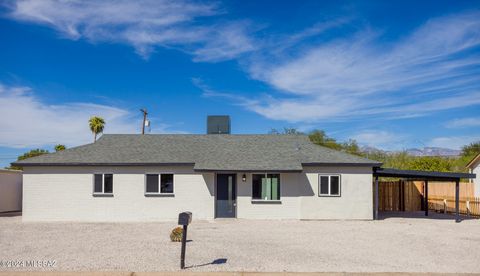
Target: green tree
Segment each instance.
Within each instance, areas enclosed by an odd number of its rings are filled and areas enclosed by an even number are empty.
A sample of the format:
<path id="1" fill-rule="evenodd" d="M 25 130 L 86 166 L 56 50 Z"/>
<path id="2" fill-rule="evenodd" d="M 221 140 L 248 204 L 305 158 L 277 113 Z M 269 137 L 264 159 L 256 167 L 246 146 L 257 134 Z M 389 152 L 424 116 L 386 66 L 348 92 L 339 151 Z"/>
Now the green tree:
<path id="1" fill-rule="evenodd" d="M 356 155 L 362 155 L 362 153 L 358 144 L 356 141 L 356 140 L 351 139 L 346 142 L 344 142 L 341 144 L 342 148 L 342 150 L 348 153 Z"/>
<path id="2" fill-rule="evenodd" d="M 49 151 L 48 150 L 40 149 L 34 149 L 19 156 L 18 155 L 17 161 L 25 160 L 25 159 L 38 156 L 49 153 Z M 20 170 L 23 168 L 15 166 L 10 166 L 9 169 L 13 169 Z"/>
<path id="3" fill-rule="evenodd" d="M 402 169 L 406 170 L 411 169 L 411 165 L 410 165 L 413 158 L 414 157 L 410 155 L 406 152 L 397 152 L 399 153 L 387 154 L 386 158 L 383 162 L 385 167 L 400 169 Z"/>
<path id="4" fill-rule="evenodd" d="M 94 142 L 96 142 L 97 136 L 98 134 L 103 132 L 105 124 L 105 122 L 103 118 L 95 116 L 94 116 L 89 119 L 89 126 L 91 131 L 94 135 Z"/>
<path id="5" fill-rule="evenodd" d="M 56 152 L 62 151 L 66 149 L 66 146 L 61 144 L 56 144 L 54 148 Z"/>
<path id="6" fill-rule="evenodd" d="M 342 150 L 342 145 L 338 143 L 335 139 L 328 136 L 326 134 L 323 130 L 313 130 L 309 135 L 310 141 L 315 144 L 323 146 L 337 150 Z"/>
<path id="7" fill-rule="evenodd" d="M 476 141 L 476 142 L 471 143 L 462 147 L 462 156 L 470 157 L 472 158 L 478 154 L 480 153 L 480 141 Z"/>
<path id="8" fill-rule="evenodd" d="M 467 172 L 468 171 L 466 167 L 466 166 L 476 155 L 480 153 L 480 141 L 479 141 L 468 144 L 462 147 L 462 151 L 460 157 L 453 161 L 454 162 L 453 166 L 453 170 L 458 171 L 463 171 Z"/>
<path id="9" fill-rule="evenodd" d="M 451 162 L 455 159 L 437 156 L 429 156 L 427 157 L 418 157 L 413 159 L 411 163 L 411 169 L 416 170 L 433 171 L 437 171 L 446 172 L 453 171 L 453 162 Z"/>

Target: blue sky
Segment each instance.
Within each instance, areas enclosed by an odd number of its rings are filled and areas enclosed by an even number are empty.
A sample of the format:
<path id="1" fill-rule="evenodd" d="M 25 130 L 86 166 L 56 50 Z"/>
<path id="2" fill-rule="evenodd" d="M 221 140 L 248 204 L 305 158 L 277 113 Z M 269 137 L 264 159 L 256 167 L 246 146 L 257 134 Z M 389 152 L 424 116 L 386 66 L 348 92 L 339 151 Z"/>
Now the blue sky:
<path id="1" fill-rule="evenodd" d="M 150 111 L 151 133 L 204 133 L 206 116 L 210 114 L 227 114 L 232 116 L 232 133 L 266 133 L 273 128 L 294 127 L 304 131 L 322 129 L 339 140 L 355 139 L 361 144 L 392 150 L 429 146 L 455 148 L 480 139 L 480 2 L 476 1 L 127 1 L 32 1 L 1 1 L 0 7 L 0 166 L 5 166 L 24 151 L 38 147 L 52 150 L 52 146 L 59 143 L 74 146 L 92 141 L 87 122 L 91 115 L 103 116 L 107 123 L 104 133 L 139 133 L 142 118 L 139 109 L 145 107 Z"/>

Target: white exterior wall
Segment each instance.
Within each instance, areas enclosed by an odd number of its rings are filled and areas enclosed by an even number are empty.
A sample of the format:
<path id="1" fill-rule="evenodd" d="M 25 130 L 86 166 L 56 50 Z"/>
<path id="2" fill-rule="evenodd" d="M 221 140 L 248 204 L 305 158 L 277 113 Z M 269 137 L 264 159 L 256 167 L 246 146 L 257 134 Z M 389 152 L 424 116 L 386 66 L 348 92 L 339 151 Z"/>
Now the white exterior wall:
<path id="1" fill-rule="evenodd" d="M 192 167 L 147 167 L 117 167 L 105 168 L 81 167 L 26 167 L 24 173 L 24 183 L 23 220 L 28 221 L 145 221 L 176 220 L 180 211 L 192 211 L 195 219 L 213 219 L 215 211 L 215 173 L 195 173 Z M 306 167 L 303 173 L 282 173 L 280 181 L 281 203 L 256 203 L 251 199 L 252 192 L 251 173 L 246 173 L 247 181 L 242 181 L 242 173 L 237 173 L 237 218 L 252 219 L 372 219 L 373 214 L 372 199 L 372 169 L 368 167 Z M 163 173 L 174 173 L 174 197 L 145 197 L 145 173 Z M 318 173 L 341 174 L 341 197 L 318 197 Z M 93 173 L 113 173 L 113 197 L 92 197 Z"/>
<path id="2" fill-rule="evenodd" d="M 24 182 L 23 221 L 145 221 L 176 220 L 179 212 L 186 211 L 192 211 L 195 219 L 213 219 L 214 213 L 214 182 L 212 173 L 200 174 L 196 173 L 189 167 L 164 168 L 160 167 L 120 167 L 104 168 L 80 167 L 27 167 L 24 172 Z M 145 197 L 145 173 L 154 173 L 174 173 L 174 197 Z M 93 173 L 113 173 L 113 197 L 92 197 L 93 187 Z"/>
<path id="3" fill-rule="evenodd" d="M 373 219 L 373 184 L 372 167 L 305 167 L 302 181 L 309 183 L 300 186 L 307 188 L 303 193 L 301 204 L 301 219 Z M 340 174 L 341 180 L 341 197 L 318 197 L 318 174 Z"/>
<path id="4" fill-rule="evenodd" d="M 298 173 L 281 173 L 280 180 L 280 199 L 281 203 L 276 203 L 252 201 L 252 174 L 246 174 L 247 178 L 246 183 L 241 180 L 242 172 L 237 175 L 237 218 L 254 219 L 299 219 L 300 204 L 300 200 L 298 192 Z"/>
<path id="5" fill-rule="evenodd" d="M 478 164 L 475 164 L 471 171 L 472 171 L 473 174 L 476 174 L 476 178 L 474 180 L 473 178 L 474 185 L 474 189 L 475 197 L 480 197 L 480 165 L 479 165 L 480 163 L 476 163 Z"/>
<path id="6" fill-rule="evenodd" d="M 242 182 L 241 173 L 237 175 L 237 217 L 249 219 L 364 219 L 368 220 L 373 219 L 373 202 L 372 167 L 304 167 L 303 173 L 282 173 L 280 181 L 280 190 L 281 198 L 280 203 L 275 203 L 252 201 L 252 179 L 251 174 L 246 174 L 247 178 L 246 182 Z M 319 174 L 325 174 L 340 175 L 341 181 L 341 197 L 330 197 L 318 196 L 318 184 Z"/>
<path id="7" fill-rule="evenodd" d="M 14 170 L 6 170 L 0 169 L 0 212 L 21 211 L 22 207 L 22 172 Z"/>

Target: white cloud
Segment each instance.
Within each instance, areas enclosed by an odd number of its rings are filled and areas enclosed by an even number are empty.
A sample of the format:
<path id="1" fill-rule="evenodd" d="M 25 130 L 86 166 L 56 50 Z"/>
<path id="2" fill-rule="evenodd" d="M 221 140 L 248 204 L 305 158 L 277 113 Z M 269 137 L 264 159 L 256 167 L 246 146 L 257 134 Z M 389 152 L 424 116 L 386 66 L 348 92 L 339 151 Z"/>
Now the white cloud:
<path id="1" fill-rule="evenodd" d="M 480 104 L 480 84 L 478 80 L 478 69 L 480 65 L 480 56 L 470 50 L 480 45 L 480 13 L 476 12 L 432 19 L 414 31 L 410 35 L 389 43 L 381 42 L 382 38 L 380 33 L 368 30 L 349 36 L 322 43 L 298 54 L 284 53 L 284 59 L 258 58 L 250 64 L 249 71 L 252 77 L 268 84 L 279 91 L 279 95 L 261 101 L 258 105 L 248 107 L 252 110 L 268 118 L 294 122 L 317 121 L 324 119 L 356 119 L 381 115 L 384 118 L 400 118 L 420 116 L 438 111 Z"/>
<path id="2" fill-rule="evenodd" d="M 10 10 L 9 16 L 15 19 L 34 23 L 49 26 L 59 31 L 64 37 L 75 40 L 83 38 L 93 42 L 110 42 L 123 43 L 133 46 L 138 54 L 146 58 L 150 56 L 156 47 L 176 47 L 193 55 L 196 61 L 217 61 L 234 58 L 244 53 L 254 49 L 254 44 L 247 34 L 248 22 L 230 22 L 226 24 L 214 23 L 201 23 L 202 19 L 207 19 L 224 13 L 215 3 L 200 3 L 183 0 L 139 0 L 135 1 L 123 0 L 116 1 L 112 0 L 100 1 L 91 0 L 77 1 L 46 0 L 42 1 L 32 0 L 18 0 L 7 6 Z"/>
<path id="3" fill-rule="evenodd" d="M 235 97 L 238 104 L 267 118 L 291 122 L 314 123 L 324 120 L 360 120 L 366 118 L 412 118 L 436 112 L 480 104 L 480 84 L 478 80 L 480 55 L 471 50 L 480 46 L 480 12 L 474 12 L 453 15 L 431 19 L 408 35 L 386 41 L 381 32 L 368 28 L 354 34 L 338 32 L 333 36 L 323 33 L 333 29 L 356 24 L 349 18 L 342 18 L 319 23 L 296 34 L 264 35 L 262 41 L 251 36 L 259 27 L 246 20 L 226 21 L 220 18 L 225 11 L 215 2 L 201 2 L 162 0 L 117 1 L 111 0 L 102 1 L 20 0 L 7 5 L 12 18 L 52 27 L 69 39 L 86 39 L 93 42 L 112 42 L 132 45 L 140 55 L 148 58 L 157 47 L 175 48 L 193 55 L 193 60 L 200 62 L 236 59 L 252 78 L 263 82 L 275 89 L 255 98 L 246 98 L 224 92 L 217 93 L 210 90 L 206 96 Z"/>
<path id="4" fill-rule="evenodd" d="M 480 141 L 480 135 L 469 135 L 465 136 L 457 136 L 439 137 L 432 139 L 428 144 L 434 147 L 439 147 L 455 149 L 459 150 L 460 149 L 464 146 L 476 141 Z"/>
<path id="5" fill-rule="evenodd" d="M 0 140 L 0 146 L 17 148 L 30 147 L 39 147 L 47 145 L 62 144 L 73 146 L 92 142 L 93 138 L 88 126 L 88 119 L 94 115 L 103 117 L 106 122 L 104 133 L 138 133 L 141 122 L 138 114 L 132 114 L 127 110 L 115 107 L 92 103 L 78 103 L 48 104 L 43 102 L 35 96 L 33 91 L 27 87 L 8 87 L 0 83 L 0 127 L 1 131 Z M 168 125 L 156 124 L 155 132 L 165 132 Z"/>
<path id="6" fill-rule="evenodd" d="M 480 127 L 480 117 L 472 117 L 470 118 L 466 118 L 456 119 L 448 121 L 445 125 L 448 128 L 463 128 L 476 127 Z"/>
<path id="7" fill-rule="evenodd" d="M 351 137 L 359 143 L 359 144 L 377 148 L 393 150 L 400 150 L 405 148 L 405 144 L 404 144 L 406 137 L 403 135 L 397 133 L 393 133 L 386 131 L 378 130 L 380 131 L 374 130 L 367 130 L 356 134 Z"/>

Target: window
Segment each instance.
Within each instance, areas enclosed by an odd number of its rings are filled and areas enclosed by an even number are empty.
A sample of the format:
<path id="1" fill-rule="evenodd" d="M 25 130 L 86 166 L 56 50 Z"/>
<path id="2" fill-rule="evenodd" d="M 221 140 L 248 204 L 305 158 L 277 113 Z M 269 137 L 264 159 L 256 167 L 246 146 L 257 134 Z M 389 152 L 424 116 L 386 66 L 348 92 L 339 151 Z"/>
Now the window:
<path id="1" fill-rule="evenodd" d="M 113 174 L 94 174 L 94 194 L 104 194 L 109 195 L 113 194 Z"/>
<path id="2" fill-rule="evenodd" d="M 146 193 L 158 193 L 159 191 L 159 184 L 158 186 L 159 180 L 159 175 L 157 174 L 147 174 L 146 177 Z"/>
<path id="3" fill-rule="evenodd" d="M 263 200 L 280 200 L 280 174 L 252 174 L 252 199 Z"/>
<path id="4" fill-rule="evenodd" d="M 338 175 L 319 175 L 319 196 L 340 196 L 341 185 L 340 184 L 340 176 Z"/>
<path id="5" fill-rule="evenodd" d="M 173 174 L 146 174 L 146 189 L 145 194 L 173 194 L 174 192 L 174 178 Z"/>
<path id="6" fill-rule="evenodd" d="M 173 174 L 162 174 L 161 177 L 160 187 L 161 193 L 172 193 L 174 192 L 173 187 Z"/>

